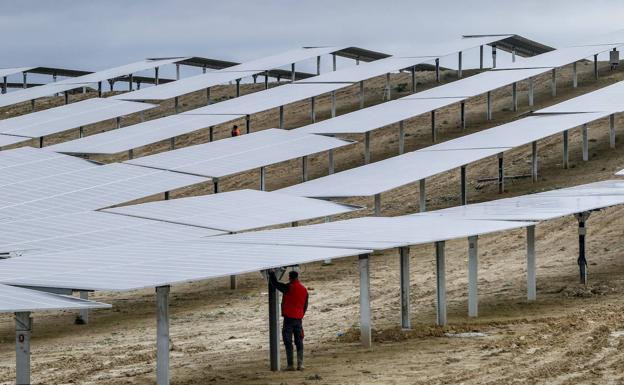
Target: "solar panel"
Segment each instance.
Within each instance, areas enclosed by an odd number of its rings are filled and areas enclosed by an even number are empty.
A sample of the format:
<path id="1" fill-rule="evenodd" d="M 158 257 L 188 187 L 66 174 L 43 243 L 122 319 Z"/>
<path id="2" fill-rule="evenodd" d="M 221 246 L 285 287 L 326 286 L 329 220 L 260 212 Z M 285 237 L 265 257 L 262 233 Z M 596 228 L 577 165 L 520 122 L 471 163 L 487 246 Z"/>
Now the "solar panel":
<path id="1" fill-rule="evenodd" d="M 230 114 L 249 115 L 303 100 L 346 87 L 348 85 L 342 84 L 299 84 L 293 83 L 246 95 L 182 113 L 182 115 L 225 114 Z"/>
<path id="2" fill-rule="evenodd" d="M 509 148 L 518 147 L 565 131 L 573 128 L 608 116 L 608 112 L 600 113 L 577 113 L 541 115 L 531 116 L 504 124 L 472 134 L 464 136 L 424 148 L 418 151 L 438 151 L 486 148 Z"/>
<path id="3" fill-rule="evenodd" d="M 413 99 L 408 99 L 403 98 L 376 105 L 358 110 L 319 122 L 298 128 L 292 131 L 305 133 L 324 134 L 361 134 L 407 119 L 456 103 L 460 102 L 465 99 L 459 98 Z"/>
<path id="4" fill-rule="evenodd" d="M 0 234 L 0 253 L 15 253 L 27 255 L 44 252 L 74 250 L 139 242 L 153 242 L 171 240 L 191 239 L 224 234 L 227 232 L 209 229 L 119 215 L 115 215 L 103 212 L 83 212 L 39 219 L 15 221 L 5 226 Z"/>
<path id="5" fill-rule="evenodd" d="M 549 69 L 539 68 L 534 69 L 521 69 L 501 71 L 487 71 L 449 83 L 407 96 L 405 99 L 442 98 L 450 97 L 459 98 L 470 98 L 511 84 L 549 71 Z"/>
<path id="6" fill-rule="evenodd" d="M 82 101 L 31 113 L 8 119 L 0 120 L 0 133 L 37 138 L 79 127 L 135 113 L 156 107 L 152 104 L 113 100 L 109 98 L 93 98 Z"/>
<path id="7" fill-rule="evenodd" d="M 126 76 L 133 73 L 184 60 L 186 58 L 168 58 L 170 59 L 152 60 L 146 60 L 128 64 L 96 72 L 81 76 L 70 78 L 60 81 L 4 94 L 0 96 L 0 107 L 2 107 L 56 94 L 75 89 L 84 87 L 88 87 L 94 83 Z"/>
<path id="8" fill-rule="evenodd" d="M 547 68 L 560 67 L 610 50 L 624 43 L 618 44 L 597 45 L 587 46 L 576 46 L 560 48 L 552 51 L 528 58 L 516 63 L 510 63 L 497 67 L 496 70 L 520 69 L 535 68 Z"/>
<path id="9" fill-rule="evenodd" d="M 215 238 L 216 242 L 239 244 L 255 244 L 342 248 L 382 250 L 454 239 L 529 226 L 534 223 L 526 222 L 464 220 L 440 217 L 396 216 L 398 217 L 366 217 L 298 227 L 249 232 Z"/>
<path id="10" fill-rule="evenodd" d="M 308 197 L 325 198 L 351 197 L 358 196 L 373 196 L 435 175 L 505 151 L 511 148 L 488 148 L 484 149 L 453 150 L 443 151 L 416 151 L 340 172 L 292 186 L 277 190 L 282 193 Z"/>
<path id="11" fill-rule="evenodd" d="M 206 228 L 223 230 L 229 232 L 237 232 L 298 221 L 341 214 L 357 210 L 357 207 L 315 199 L 295 197 L 283 194 L 251 190 L 239 190 L 223 193 L 147 203 L 102 210 L 108 213 L 112 213 Z"/>
<path id="12" fill-rule="evenodd" d="M 250 61 L 215 71 L 182 79 L 155 87 L 146 88 L 116 96 L 113 98 L 128 100 L 165 100 L 214 86 L 254 75 L 269 70 L 314 57 L 338 51 L 345 47 L 312 47 L 310 48 L 302 48 Z"/>
<path id="13" fill-rule="evenodd" d="M 7 313 L 37 311 L 87 309 L 110 308 L 110 305 L 93 301 L 84 300 L 69 296 L 59 295 L 5 285 L 0 285 L 0 313 Z"/>
<path id="14" fill-rule="evenodd" d="M 238 115 L 190 115 L 178 114 L 164 117 L 113 130 L 50 146 L 48 148 L 58 152 L 72 154 L 116 154 L 165 140 L 174 137 L 224 123 L 242 117 Z"/>
<path id="15" fill-rule="evenodd" d="M 16 67 L 14 68 L 0 68 L 0 77 L 4 77 L 28 71 L 37 67 Z"/>
<path id="16" fill-rule="evenodd" d="M 616 173 L 616 175 L 620 176 L 624 176 L 624 169 Z"/>
<path id="17" fill-rule="evenodd" d="M 123 203 L 206 181 L 207 179 L 184 174 L 167 172 L 125 164 L 114 163 L 89 169 L 76 171 L 34 180 L 15 183 L 5 186 L 0 186 L 0 194 L 4 194 L 0 206 L 0 221 L 11 221 L 40 218 L 103 208 Z"/>
<path id="18" fill-rule="evenodd" d="M 351 142 L 323 136 L 303 134 L 277 129 L 268 129 L 250 134 L 183 148 L 130 160 L 125 163 L 210 177 L 220 177 L 234 174 L 340 147 L 351 144 Z"/>
<path id="19" fill-rule="evenodd" d="M 27 142 L 32 140 L 33 138 L 29 137 L 19 136 L 12 135 L 0 134 L 0 148 L 16 144 Z"/>
<path id="20" fill-rule="evenodd" d="M 593 210 L 600 209 L 616 205 L 624 204 L 624 181 L 605 181 L 592 184 L 515 197 L 433 211 L 426 213 L 414 214 L 422 217 L 443 216 L 450 218 L 521 221 L 541 221 Z"/>
<path id="21" fill-rule="evenodd" d="M 624 103 L 621 101 L 624 96 L 624 80 L 592 92 L 587 93 L 546 108 L 536 111 L 536 113 L 560 113 L 583 112 L 593 112 L 600 111 L 614 113 L 624 111 Z"/>
<path id="22" fill-rule="evenodd" d="M 336 258 L 367 253 L 372 250 L 317 247 L 301 247 L 258 245 L 240 245 L 215 242 L 208 238 L 204 240 L 194 240 L 159 242 L 140 244 L 116 245 L 105 248 L 70 251 L 13 258 L 1 261 L 0 282 L 12 283 L 27 286 L 39 286 L 88 290 L 101 290 L 124 291 L 227 276 L 259 271 L 265 269 L 319 261 L 329 258 Z"/>

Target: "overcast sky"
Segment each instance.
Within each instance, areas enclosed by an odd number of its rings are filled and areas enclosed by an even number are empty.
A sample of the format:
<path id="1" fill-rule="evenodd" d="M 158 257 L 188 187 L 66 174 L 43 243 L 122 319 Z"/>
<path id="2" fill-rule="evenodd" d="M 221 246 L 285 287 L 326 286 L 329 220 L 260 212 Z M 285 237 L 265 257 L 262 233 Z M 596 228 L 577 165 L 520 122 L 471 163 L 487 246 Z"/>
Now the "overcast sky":
<path id="1" fill-rule="evenodd" d="M 177 0 L 173 1 L 147 0 L 108 0 L 102 1 L 80 0 L 3 1 L 0 17 L 0 30 L 3 37 L 0 67 L 35 65 L 95 70 L 156 56 L 191 55 L 242 61 L 306 45 L 348 44 L 380 50 L 385 52 L 408 51 L 411 46 L 419 43 L 450 40 L 464 34 L 489 33 L 517 33 L 554 46 L 568 45 L 592 35 L 599 35 L 620 29 L 624 14 L 624 3 L 620 0 L 583 1 L 577 0 L 460 0 L 435 1 L 355 0 L 271 0 Z"/>

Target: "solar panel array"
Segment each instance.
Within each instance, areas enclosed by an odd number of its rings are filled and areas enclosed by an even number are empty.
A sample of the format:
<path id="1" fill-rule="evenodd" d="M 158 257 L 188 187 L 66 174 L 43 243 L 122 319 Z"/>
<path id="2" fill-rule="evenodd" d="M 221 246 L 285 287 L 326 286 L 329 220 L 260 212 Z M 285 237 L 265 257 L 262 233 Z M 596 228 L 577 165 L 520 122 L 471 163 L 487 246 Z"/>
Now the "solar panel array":
<path id="1" fill-rule="evenodd" d="M 221 177 L 246 171 L 344 146 L 351 144 L 351 142 L 323 136 L 303 134 L 277 129 L 268 129 L 259 132 L 198 145 L 191 146 L 130 160 L 124 163 L 209 177 Z"/>
<path id="2" fill-rule="evenodd" d="M 61 310 L 80 309 L 89 309 L 110 308 L 111 305 L 97 302 L 84 300 L 68 296 L 52 294 L 34 290 L 4 285 L 0 285 L 0 313 L 7 313 L 37 311 Z"/>
<path id="3" fill-rule="evenodd" d="M 229 192 L 133 205 L 107 209 L 102 211 L 140 218 L 146 218 L 154 220 L 220 230 L 230 232 L 237 232 L 322 217 L 326 217 L 356 211 L 357 207 L 320 200 L 296 197 L 287 195 L 253 190 L 238 190 Z"/>

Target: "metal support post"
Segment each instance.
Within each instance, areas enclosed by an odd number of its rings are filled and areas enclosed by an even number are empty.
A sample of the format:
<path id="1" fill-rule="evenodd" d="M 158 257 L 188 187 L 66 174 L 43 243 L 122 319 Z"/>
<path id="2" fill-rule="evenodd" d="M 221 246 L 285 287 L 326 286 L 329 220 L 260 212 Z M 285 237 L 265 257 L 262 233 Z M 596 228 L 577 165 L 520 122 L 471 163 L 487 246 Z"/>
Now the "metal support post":
<path id="1" fill-rule="evenodd" d="M 598 54 L 594 55 L 594 76 L 595 80 L 598 80 Z"/>
<path id="2" fill-rule="evenodd" d="M 375 216 L 381 216 L 381 194 L 375 194 L 374 197 L 374 212 Z"/>
<path id="3" fill-rule="evenodd" d="M 230 290 L 236 290 L 237 288 L 237 276 L 235 275 L 231 275 L 230 278 Z"/>
<path id="4" fill-rule="evenodd" d="M 121 117 L 117 117 L 116 120 L 116 127 L 117 129 L 121 128 Z"/>
<path id="5" fill-rule="evenodd" d="M 461 205 L 467 205 L 467 188 L 466 171 L 466 167 L 465 165 L 460 167 L 460 178 L 461 182 L 460 183 L 461 187 L 460 195 L 461 201 Z"/>
<path id="6" fill-rule="evenodd" d="M 440 62 L 439 58 L 436 58 L 435 61 L 435 78 L 437 83 L 440 83 Z"/>
<path id="7" fill-rule="evenodd" d="M 504 192 L 504 159 L 502 151 L 501 153 L 498 153 L 498 189 L 500 195 Z"/>
<path id="8" fill-rule="evenodd" d="M 238 97 L 240 96 L 240 85 L 241 79 L 236 79 L 236 83 L 235 96 Z"/>
<path id="9" fill-rule="evenodd" d="M 32 331 L 32 320 L 30 312 L 16 312 L 15 315 L 16 339 L 16 385 L 29 385 L 31 382 L 30 375 L 31 371 L 30 364 L 30 342 Z"/>
<path id="10" fill-rule="evenodd" d="M 488 91 L 486 95 L 487 102 L 486 109 L 486 117 L 488 121 L 492 119 L 492 102 L 491 91 Z"/>
<path id="11" fill-rule="evenodd" d="M 336 115 L 336 91 L 331 91 L 331 116 L 333 119 Z"/>
<path id="12" fill-rule="evenodd" d="M 531 169 L 532 181 L 536 183 L 538 176 L 538 166 L 537 145 L 537 141 L 533 141 L 532 144 L 532 154 Z"/>
<path id="13" fill-rule="evenodd" d="M 575 62 L 573 63 L 572 74 L 572 80 L 573 88 L 577 88 L 578 84 L 577 67 L 577 62 Z"/>
<path id="14" fill-rule="evenodd" d="M 270 371 L 279 371 L 280 369 L 279 327 L 279 318 L 280 314 L 279 299 L 279 294 L 276 288 L 269 282 L 268 285 L 268 300 L 269 322 L 269 341 L 270 363 Z"/>
<path id="15" fill-rule="evenodd" d="M 89 310 L 87 309 L 83 309 L 79 311 L 79 316 L 81 320 L 82 320 L 84 324 L 88 324 L 89 320 Z M 80 291 L 79 296 L 80 294 L 80 299 L 85 300 L 85 301 L 89 299 L 89 292 L 87 291 Z"/>
<path id="16" fill-rule="evenodd" d="M 421 212 L 425 212 L 426 210 L 426 180 L 422 178 L 419 182 L 419 211 Z"/>
<path id="17" fill-rule="evenodd" d="M 410 69 L 411 75 L 411 87 L 412 93 L 416 92 L 416 66 L 412 66 Z"/>
<path id="18" fill-rule="evenodd" d="M 265 182 L 266 184 L 266 172 L 265 167 L 260 167 L 260 189 L 261 191 L 265 191 L 266 187 Z"/>
<path id="19" fill-rule="evenodd" d="M 35 110 L 35 99 L 32 99 L 31 102 L 31 111 L 34 112 Z"/>
<path id="20" fill-rule="evenodd" d="M 583 161 L 588 161 L 589 159 L 588 146 L 588 124 L 583 124 L 582 127 L 582 155 Z"/>
<path id="21" fill-rule="evenodd" d="M 215 194 L 220 192 L 219 179 L 217 178 L 213 178 L 213 193 Z"/>
<path id="22" fill-rule="evenodd" d="M 154 83 L 155 85 L 159 85 L 159 67 L 155 67 L 154 70 Z"/>
<path id="23" fill-rule="evenodd" d="M 411 329 L 410 314 L 410 262 L 409 247 L 399 247 L 400 259 L 400 290 L 401 312 L 401 325 L 402 329 Z"/>
<path id="24" fill-rule="evenodd" d="M 132 160 L 133 158 L 133 149 L 129 149 L 131 150 L 128 150 L 128 160 Z"/>
<path id="25" fill-rule="evenodd" d="M 27 87 L 27 72 L 23 72 L 22 75 L 23 73 L 23 89 L 26 89 Z"/>
<path id="26" fill-rule="evenodd" d="M 307 156 L 303 156 L 302 159 L 302 182 L 306 182 L 308 179 L 308 160 Z"/>
<path id="27" fill-rule="evenodd" d="M 587 277 L 588 279 L 587 271 L 586 248 L 586 222 L 590 216 L 590 212 L 582 212 L 574 215 L 578 221 L 579 252 L 579 256 L 577 262 L 579 266 L 580 280 L 581 284 L 587 285 Z"/>
<path id="28" fill-rule="evenodd" d="M 268 71 L 265 71 L 264 76 L 264 86 L 265 90 L 269 88 L 269 75 Z"/>
<path id="29" fill-rule="evenodd" d="M 371 322 L 370 290 L 369 256 L 369 254 L 361 254 L 359 258 L 360 288 L 360 338 L 362 345 L 366 348 L 370 349 L 372 345 Z"/>
<path id="30" fill-rule="evenodd" d="M 479 51 L 480 54 L 479 59 L 480 67 L 478 67 L 482 70 L 484 67 L 484 49 L 483 45 L 481 45 Z"/>
<path id="31" fill-rule="evenodd" d="M 556 97 L 557 93 L 556 82 L 556 68 L 553 68 L 551 71 L 551 91 L 552 97 Z"/>
<path id="32" fill-rule="evenodd" d="M 371 155 L 370 152 L 370 131 L 365 133 L 365 143 L 364 160 L 365 164 L 371 163 L 370 162 Z"/>
<path id="33" fill-rule="evenodd" d="M 320 75 L 321 71 L 321 56 L 317 56 L 316 61 L 316 74 L 317 76 Z"/>
<path id="34" fill-rule="evenodd" d="M 389 101 L 391 100 L 391 88 L 390 73 L 387 73 L 386 76 L 386 82 L 385 86 L 386 92 L 385 97 L 386 95 L 386 100 Z"/>
<path id="35" fill-rule="evenodd" d="M 359 93 L 360 109 L 364 108 L 364 81 L 360 81 L 359 84 Z"/>
<path id="36" fill-rule="evenodd" d="M 210 126 L 209 129 L 209 142 L 215 141 L 214 140 L 214 126 Z"/>
<path id="37" fill-rule="evenodd" d="M 250 116 L 248 113 L 245 117 L 246 131 L 247 135 L 248 134 L 251 132 L 251 123 Z"/>
<path id="38" fill-rule="evenodd" d="M 98 82 L 98 97 L 102 97 L 102 82 L 100 82 L 102 81 Z"/>
<path id="39" fill-rule="evenodd" d="M 532 301 L 536 300 L 536 269 L 535 236 L 535 225 L 531 225 L 526 228 L 527 233 L 526 237 L 527 241 L 527 300 Z"/>
<path id="40" fill-rule="evenodd" d="M 280 129 L 284 129 L 284 107 L 283 105 L 279 107 L 279 127 Z"/>
<path id="41" fill-rule="evenodd" d="M 173 138 L 170 138 L 170 150 L 175 150 L 175 137 L 171 137 Z"/>
<path id="42" fill-rule="evenodd" d="M 336 71 L 337 67 L 336 60 L 336 55 L 334 52 L 332 55 L 332 59 L 333 71 Z"/>
<path id="43" fill-rule="evenodd" d="M 128 91 L 133 91 L 133 76 L 134 75 L 130 74 L 128 76 Z"/>
<path id="44" fill-rule="evenodd" d="M 528 88 L 528 102 L 529 106 L 533 106 L 534 104 L 534 81 L 532 77 L 531 76 L 528 80 L 529 83 Z"/>
<path id="45" fill-rule="evenodd" d="M 39 148 L 43 148 L 44 144 L 44 137 L 42 136 L 40 137 L 39 138 Z"/>
<path id="46" fill-rule="evenodd" d="M 335 150 L 331 149 L 329 150 L 328 151 L 328 174 L 333 174 L 334 172 L 335 165 L 334 164 L 334 151 Z"/>
<path id="47" fill-rule="evenodd" d="M 465 101 L 461 101 L 463 102 L 460 102 L 460 126 L 462 131 L 464 131 L 466 127 L 465 110 Z"/>
<path id="48" fill-rule="evenodd" d="M 563 133 L 563 168 L 568 170 L 569 166 L 569 134 L 567 129 Z"/>
<path id="49" fill-rule="evenodd" d="M 460 50 L 458 53 L 458 69 L 457 74 L 458 78 L 462 78 L 462 53 Z"/>
<path id="50" fill-rule="evenodd" d="M 157 385 L 168 385 L 170 380 L 169 367 L 169 311 L 168 307 L 170 286 L 160 286 L 156 288 L 157 312 Z"/>
<path id="51" fill-rule="evenodd" d="M 512 85 L 512 108 L 515 113 L 518 109 L 517 87 L 517 82 L 514 82 Z"/>
<path id="52" fill-rule="evenodd" d="M 610 146 L 613 150 L 616 146 L 616 141 L 615 120 L 615 114 L 611 114 L 609 117 L 609 126 Z"/>
<path id="53" fill-rule="evenodd" d="M 405 149 L 405 135 L 404 122 L 402 119 L 399 123 L 399 155 L 403 154 Z"/>
<path id="54" fill-rule="evenodd" d="M 468 241 L 468 315 L 470 317 L 478 317 L 478 236 L 469 236 Z"/>
<path id="55" fill-rule="evenodd" d="M 177 115 L 179 112 L 179 97 L 176 96 L 174 99 L 174 110 Z"/>
<path id="56" fill-rule="evenodd" d="M 79 128 L 79 138 L 83 138 L 84 136 L 84 127 L 82 126 L 80 127 Z"/>
<path id="57" fill-rule="evenodd" d="M 432 110 L 431 113 L 431 123 L 432 141 L 434 144 L 437 140 L 437 131 L 435 121 L 435 110 Z"/>
<path id="58" fill-rule="evenodd" d="M 64 94 L 64 102 L 66 105 L 69 104 L 69 95 L 68 91 L 65 91 Z"/>
<path id="59" fill-rule="evenodd" d="M 176 64 L 176 80 L 179 80 L 180 78 L 180 64 Z"/>
<path id="60" fill-rule="evenodd" d="M 312 123 L 315 123 L 316 119 L 315 102 L 315 97 L 311 97 L 310 100 L 310 111 L 311 119 Z"/>
<path id="61" fill-rule="evenodd" d="M 512 52 L 512 63 L 515 63 L 516 59 L 516 51 L 515 47 L 513 47 Z"/>
<path id="62" fill-rule="evenodd" d="M 291 80 L 293 83 L 296 79 L 295 64 L 296 63 L 292 63 L 291 66 Z"/>
<path id="63" fill-rule="evenodd" d="M 210 105 L 211 103 L 211 89 L 212 88 L 208 87 L 206 89 L 206 99 L 207 105 Z"/>
<path id="64" fill-rule="evenodd" d="M 447 322 L 446 306 L 445 267 L 445 241 L 439 241 L 435 243 L 436 265 L 436 283 L 437 301 L 436 305 L 437 315 L 437 325 L 444 326 Z"/>
<path id="65" fill-rule="evenodd" d="M 496 45 L 492 45 L 492 68 L 496 68 L 496 53 L 497 55 Z"/>
<path id="66" fill-rule="evenodd" d="M 2 94 L 6 94 L 7 92 L 8 83 L 7 76 L 5 76 L 3 77 L 2 90 Z"/>

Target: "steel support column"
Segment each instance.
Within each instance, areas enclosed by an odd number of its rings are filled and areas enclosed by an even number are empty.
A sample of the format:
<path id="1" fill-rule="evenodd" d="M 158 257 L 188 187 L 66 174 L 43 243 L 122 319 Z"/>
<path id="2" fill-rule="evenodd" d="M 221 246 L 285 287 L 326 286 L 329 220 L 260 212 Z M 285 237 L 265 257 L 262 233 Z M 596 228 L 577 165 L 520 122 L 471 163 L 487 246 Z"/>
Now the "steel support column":
<path id="1" fill-rule="evenodd" d="M 401 312 L 401 325 L 402 329 L 411 329 L 410 314 L 410 260 L 409 247 L 399 247 L 400 259 L 400 290 Z"/>
<path id="2" fill-rule="evenodd" d="M 211 89 L 212 88 L 208 87 L 206 89 L 206 101 L 207 105 L 210 105 L 211 103 Z"/>
<path id="3" fill-rule="evenodd" d="M 402 119 L 399 123 L 399 155 L 403 154 L 405 149 L 405 135 L 404 122 Z"/>
<path id="4" fill-rule="evenodd" d="M 534 104 L 534 81 L 532 77 L 531 76 L 528 80 L 529 84 L 528 85 L 528 104 L 529 106 L 533 106 Z"/>
<path id="5" fill-rule="evenodd" d="M 280 338 L 279 331 L 279 318 L 280 314 L 279 299 L 279 294 L 276 288 L 269 282 L 268 285 L 268 300 L 269 322 L 269 341 L 270 363 L 270 371 L 280 371 L 280 353 L 279 342 Z"/>
<path id="6" fill-rule="evenodd" d="M 563 168 L 568 170 L 569 166 L 569 134 L 567 129 L 563 133 Z"/>
<path id="7" fill-rule="evenodd" d="M 492 68 L 496 68 L 496 63 L 497 65 L 496 58 L 497 51 L 496 49 L 496 45 L 492 45 Z"/>
<path id="8" fill-rule="evenodd" d="M 464 131 L 466 127 L 465 110 L 465 101 L 461 101 L 463 102 L 460 102 L 460 127 L 462 131 Z"/>
<path id="9" fill-rule="evenodd" d="M 79 316 L 84 323 L 88 325 L 89 319 L 89 310 L 87 309 L 83 309 L 79 311 Z M 80 294 L 80 299 L 85 300 L 85 301 L 89 299 L 89 292 L 87 291 L 80 291 L 79 296 Z"/>
<path id="10" fill-rule="evenodd" d="M 419 182 L 419 211 L 421 212 L 425 212 L 426 210 L 426 180 L 422 178 Z"/>
<path id="11" fill-rule="evenodd" d="M 331 91 L 331 116 L 333 119 L 336 115 L 336 91 Z"/>
<path id="12" fill-rule="evenodd" d="M 370 290 L 369 255 L 370 254 L 364 254 L 359 256 L 360 289 L 360 338 L 362 345 L 366 348 L 370 349 L 372 345 L 371 322 Z"/>
<path id="13" fill-rule="evenodd" d="M 16 312 L 15 315 L 16 341 L 16 385 L 28 385 L 31 383 L 30 376 L 31 372 L 30 363 L 30 342 L 32 331 L 32 320 L 30 312 Z"/>
<path id="14" fill-rule="evenodd" d="M 321 74 L 321 56 L 317 56 L 316 61 L 316 74 L 317 76 Z"/>
<path id="15" fill-rule="evenodd" d="M 518 105 L 517 88 L 517 82 L 514 82 L 512 85 L 512 108 L 515 113 L 518 109 Z"/>
<path id="16" fill-rule="evenodd" d="M 23 72 L 22 75 L 23 73 L 23 89 L 26 89 L 27 87 L 27 72 Z"/>
<path id="17" fill-rule="evenodd" d="M 337 67 L 336 59 L 336 55 L 334 52 L 332 55 L 332 67 L 333 71 L 336 71 Z"/>
<path id="18" fill-rule="evenodd" d="M 260 167 L 260 175 L 259 186 L 261 191 L 265 191 L 266 187 L 266 171 L 265 167 Z"/>
<path id="19" fill-rule="evenodd" d="M 296 79 L 295 63 L 292 63 L 291 66 L 291 80 L 293 83 Z"/>
<path id="20" fill-rule="evenodd" d="M 435 118 L 435 110 L 432 110 L 431 113 L 431 124 L 432 142 L 434 142 L 434 144 L 437 140 L 437 132 Z"/>
<path id="21" fill-rule="evenodd" d="M 588 279 L 587 271 L 586 248 L 586 222 L 590 215 L 590 211 L 574 214 L 578 222 L 579 251 L 579 256 L 577 260 L 578 266 L 579 264 L 580 281 L 582 284 L 587 285 L 587 277 Z"/>
<path id="22" fill-rule="evenodd" d="M 209 142 L 215 141 L 214 140 L 214 126 L 210 126 L 209 129 Z"/>
<path id="23" fill-rule="evenodd" d="M 588 124 L 583 124 L 582 127 L 582 157 L 583 161 L 588 161 L 589 159 L 588 144 Z"/>
<path id="24" fill-rule="evenodd" d="M 240 96 L 240 85 L 241 79 L 236 79 L 236 85 L 235 92 L 235 96 L 238 97 Z"/>
<path id="25" fill-rule="evenodd" d="M 268 71 L 265 71 L 264 74 L 264 86 L 265 90 L 269 88 L 269 75 Z"/>
<path id="26" fill-rule="evenodd" d="M 435 61 L 435 78 L 437 83 L 440 83 L 440 62 L 439 58 L 436 58 Z"/>
<path id="27" fill-rule="evenodd" d="M 251 131 L 251 119 L 249 114 L 248 113 L 245 117 L 246 132 L 248 135 Z"/>
<path id="28" fill-rule="evenodd" d="M 470 236 L 468 239 L 468 307 L 468 317 L 478 317 L 478 236 Z"/>
<path id="29" fill-rule="evenodd" d="M 283 105 L 279 107 L 279 127 L 280 129 L 284 129 L 284 107 Z"/>
<path id="30" fill-rule="evenodd" d="M 532 301 L 536 300 L 536 264 L 535 241 L 535 225 L 531 225 L 526 228 L 527 233 L 526 237 L 527 241 L 527 300 Z"/>
<path id="31" fill-rule="evenodd" d="M 374 195 L 374 215 L 378 217 L 379 216 L 381 216 L 381 195 L 380 193 Z"/>
<path id="32" fill-rule="evenodd" d="M 159 85 L 159 67 L 155 67 L 154 70 L 154 83 L 155 85 Z"/>
<path id="33" fill-rule="evenodd" d="M 460 193 L 461 205 L 467 205 L 467 184 L 466 171 L 466 167 L 465 165 L 460 167 Z"/>
<path id="34" fill-rule="evenodd" d="M 557 93 L 556 78 L 556 68 L 553 68 L 551 71 L 551 93 L 552 97 L 556 97 Z"/>
<path id="35" fill-rule="evenodd" d="M 2 94 L 6 94 L 7 92 L 8 83 L 7 76 L 5 76 L 3 77 L 2 90 Z"/>
<path id="36" fill-rule="evenodd" d="M 410 69 L 411 75 L 411 85 L 412 93 L 416 92 L 416 66 L 412 66 Z"/>
<path id="37" fill-rule="evenodd" d="M 385 97 L 386 101 L 390 101 L 391 99 L 391 86 L 390 73 L 387 73 L 386 76 L 386 81 L 385 86 L 386 92 Z"/>
<path id="38" fill-rule="evenodd" d="M 458 69 L 457 74 L 458 78 L 462 78 L 462 53 L 460 50 L 458 53 Z"/>
<path id="39" fill-rule="evenodd" d="M 364 108 L 364 81 L 360 81 L 359 84 L 359 95 L 360 109 Z"/>
<path id="40" fill-rule="evenodd" d="M 156 288 L 157 312 L 157 385 L 168 385 L 170 380 L 169 367 L 169 298 L 170 286 L 160 286 Z"/>
<path id="41" fill-rule="evenodd" d="M 614 149 L 616 146 L 616 141 L 615 120 L 615 114 L 611 114 L 609 117 L 609 130 L 610 144 L 610 148 Z"/>
<path id="42" fill-rule="evenodd" d="M 364 143 L 365 147 L 364 156 L 364 163 L 366 164 L 370 163 L 371 154 L 370 153 L 370 131 L 365 133 L 365 139 Z"/>
<path id="43" fill-rule="evenodd" d="M 486 102 L 487 100 L 486 107 L 486 118 L 488 121 L 492 119 L 492 102 L 491 91 L 488 91 L 486 95 Z"/>
<path id="44" fill-rule="evenodd" d="M 480 66 L 478 67 L 482 70 L 484 67 L 484 48 L 482 44 L 479 48 L 479 55 L 480 53 L 479 60 Z"/>
<path id="45" fill-rule="evenodd" d="M 176 68 L 176 80 L 180 80 L 180 64 L 176 64 L 175 66 Z"/>
<path id="46" fill-rule="evenodd" d="M 498 191 L 501 195 L 504 191 L 504 157 L 502 152 L 497 155 L 498 161 Z"/>
<path id="47" fill-rule="evenodd" d="M 304 156 L 301 158 L 302 162 L 302 182 L 306 182 L 308 179 L 308 157 L 306 156 Z"/>
<path id="48" fill-rule="evenodd" d="M 573 63 L 572 74 L 572 82 L 573 88 L 577 88 L 578 86 L 577 66 L 577 61 Z"/>
<path id="49" fill-rule="evenodd" d="M 335 166 L 334 163 L 334 151 L 335 150 L 332 149 L 328 150 L 328 174 L 330 174 L 330 175 L 334 173 Z"/>
<path id="50" fill-rule="evenodd" d="M 532 181 L 536 183 L 538 176 L 538 158 L 537 145 L 537 141 L 533 141 L 532 144 L 532 152 L 531 169 Z"/>
<path id="51" fill-rule="evenodd" d="M 446 289 L 445 285 L 446 281 L 445 276 L 445 241 L 439 241 L 435 243 L 436 269 L 436 286 L 437 300 L 436 304 L 437 322 L 436 320 L 437 325 L 443 326 L 447 324 L 446 301 Z"/>
<path id="52" fill-rule="evenodd" d="M 594 76 L 595 80 L 598 80 L 598 54 L 594 55 Z"/>

